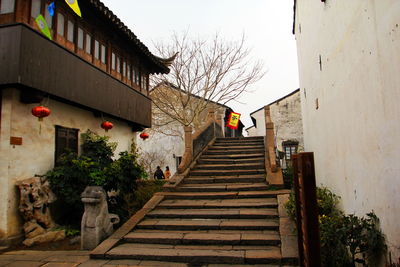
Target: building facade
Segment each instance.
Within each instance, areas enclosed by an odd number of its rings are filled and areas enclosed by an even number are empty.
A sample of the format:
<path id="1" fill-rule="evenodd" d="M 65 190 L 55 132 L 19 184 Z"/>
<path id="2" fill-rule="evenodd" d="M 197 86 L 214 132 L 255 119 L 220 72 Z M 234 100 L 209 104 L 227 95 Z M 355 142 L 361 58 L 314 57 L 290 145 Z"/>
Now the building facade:
<path id="1" fill-rule="evenodd" d="M 57 1 L 54 16 L 50 15 L 48 8 L 49 1 L 41 0 L 0 0 L 0 7 L 0 145 L 1 149 L 0 158 L 0 243 L 7 243 L 21 235 L 21 222 L 18 212 L 18 203 L 15 182 L 38 175 L 42 175 L 53 167 L 57 157 L 66 147 L 79 153 L 80 134 L 88 130 L 110 136 L 110 140 L 118 143 L 116 154 L 120 151 L 129 150 L 136 137 L 136 132 L 151 126 L 151 100 L 148 96 L 148 81 L 150 73 L 168 73 L 168 62 L 151 54 L 147 48 L 104 4 L 97 0 L 79 1 L 82 17 L 77 16 L 73 10 L 63 1 Z M 31 108 L 43 105 L 51 109 L 51 115 L 40 121 L 31 114 Z M 41 13 L 48 25 L 51 39 L 42 34 L 35 20 Z M 106 133 L 99 125 L 105 120 L 113 122 L 114 127 Z"/>
<path id="2" fill-rule="evenodd" d="M 362 216 L 373 210 L 379 218 L 393 260 L 400 258 L 400 229 L 399 224 L 400 204 L 400 167 L 398 163 L 400 159 L 400 105 L 400 78 L 398 74 L 400 70 L 400 2 L 393 0 L 375 0 L 361 1 L 333 0 L 319 1 L 303 0 L 295 2 L 295 16 L 294 31 L 297 42 L 304 132 L 305 150 L 314 152 L 317 182 L 332 189 L 341 199 L 342 206 L 345 212 Z"/>
<path id="3" fill-rule="evenodd" d="M 275 144 L 277 150 L 282 152 L 280 158 L 282 167 L 286 167 L 286 163 L 291 160 L 291 155 L 304 150 L 302 116 L 300 98 L 300 90 L 298 89 L 285 96 L 249 114 L 253 122 L 253 126 L 247 129 L 248 136 L 265 136 L 266 132 L 265 118 L 266 114 L 265 110 L 266 108 L 270 110 L 270 114 L 271 120 L 274 124 Z"/>

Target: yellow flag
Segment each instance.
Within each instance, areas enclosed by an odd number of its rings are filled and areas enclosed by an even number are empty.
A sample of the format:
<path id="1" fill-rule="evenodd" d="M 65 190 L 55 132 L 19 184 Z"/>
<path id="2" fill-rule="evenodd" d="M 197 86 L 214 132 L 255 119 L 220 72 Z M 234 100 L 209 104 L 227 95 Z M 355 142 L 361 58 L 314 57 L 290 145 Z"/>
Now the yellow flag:
<path id="1" fill-rule="evenodd" d="M 241 114 L 239 113 L 231 112 L 228 119 L 227 126 L 228 127 L 234 130 L 238 129 L 240 118 Z"/>
<path id="2" fill-rule="evenodd" d="M 51 40 L 52 40 L 51 33 L 49 28 L 47 24 L 45 19 L 44 18 L 40 13 L 36 18 L 35 20 L 39 28 L 43 34 Z"/>
<path id="3" fill-rule="evenodd" d="M 75 13 L 81 17 L 81 12 L 78 4 L 78 0 L 65 0 L 65 1 Z"/>

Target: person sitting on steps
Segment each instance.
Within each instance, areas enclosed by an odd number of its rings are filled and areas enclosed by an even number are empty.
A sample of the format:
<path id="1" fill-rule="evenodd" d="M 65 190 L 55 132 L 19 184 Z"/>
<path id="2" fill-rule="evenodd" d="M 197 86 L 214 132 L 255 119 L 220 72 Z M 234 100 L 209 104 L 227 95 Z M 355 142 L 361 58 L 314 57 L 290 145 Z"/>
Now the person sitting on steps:
<path id="1" fill-rule="evenodd" d="M 154 178 L 158 179 L 162 180 L 160 179 L 165 179 L 164 173 L 162 171 L 160 167 L 161 166 L 157 166 L 157 168 L 154 174 Z"/>

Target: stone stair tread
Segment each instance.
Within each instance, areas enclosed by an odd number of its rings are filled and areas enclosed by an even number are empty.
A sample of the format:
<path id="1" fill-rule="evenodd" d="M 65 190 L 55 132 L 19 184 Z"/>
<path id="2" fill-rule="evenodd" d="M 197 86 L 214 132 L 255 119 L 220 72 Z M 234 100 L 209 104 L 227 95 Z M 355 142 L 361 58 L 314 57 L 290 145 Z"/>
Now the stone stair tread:
<path id="1" fill-rule="evenodd" d="M 178 244 L 194 244 L 229 245 L 263 245 L 280 244 L 280 237 L 278 233 L 272 234 L 257 234 L 235 233 L 199 233 L 195 232 L 181 233 L 171 233 L 155 232 L 151 233 L 147 232 L 129 232 L 124 238 L 127 242 L 144 243 L 161 243 L 159 242 L 177 245 Z"/>
<path id="2" fill-rule="evenodd" d="M 223 230 L 238 229 L 247 229 L 251 230 L 256 229 L 262 229 L 269 230 L 276 227 L 279 227 L 279 223 L 277 219 L 271 219 L 267 220 L 263 219 L 146 219 L 138 224 L 138 228 L 148 228 L 161 229 L 188 229 L 188 228 L 197 230 L 202 228 L 218 230 L 219 229 Z"/>
<path id="3" fill-rule="evenodd" d="M 235 208 L 213 209 L 166 209 L 158 208 L 146 214 L 148 217 L 177 218 L 257 218 L 261 217 L 264 218 L 277 217 L 278 215 L 277 209 L 259 208 Z"/>
<path id="4" fill-rule="evenodd" d="M 228 151 L 224 149 L 220 149 L 218 150 L 206 150 L 208 151 L 204 152 L 204 155 L 222 155 L 226 156 L 227 152 L 231 153 L 234 155 L 255 154 L 260 154 L 264 152 L 264 149 L 241 149 L 243 150 L 237 149 L 233 150 L 233 149 Z"/>
<path id="5" fill-rule="evenodd" d="M 242 154 L 204 154 L 200 157 L 203 159 L 217 158 L 226 159 L 243 159 L 247 158 L 264 157 L 265 155 L 263 151 L 262 153 Z"/>
<path id="6" fill-rule="evenodd" d="M 276 207 L 277 203 L 276 199 L 272 198 L 249 198 L 245 199 L 235 199 L 213 200 L 164 200 L 157 206 L 161 208 L 165 207 L 172 208 L 177 208 L 181 207 L 183 208 L 187 207 L 194 208 L 224 208 L 235 207 L 239 208 L 244 207 L 255 207 L 253 208 L 262 207 Z"/>
<path id="7" fill-rule="evenodd" d="M 263 157 L 250 158 L 238 159 L 230 159 L 216 158 L 212 158 L 212 159 L 200 157 L 200 158 L 198 161 L 198 163 L 203 164 L 237 164 L 244 163 L 261 162 L 265 162 L 265 158 Z"/>
<path id="8" fill-rule="evenodd" d="M 189 248 L 181 247 L 160 247 L 159 245 L 153 246 L 143 247 L 143 244 L 126 243 L 116 247 L 107 252 L 106 257 L 113 259 L 123 258 L 147 260 L 163 260 L 180 262 L 205 263 L 250 263 L 255 260 L 261 260 L 265 263 L 278 263 L 281 257 L 279 248 L 275 247 L 267 247 L 263 250 L 245 250 L 223 249 L 218 249 L 198 246 Z"/>
<path id="9" fill-rule="evenodd" d="M 247 231 L 231 229 L 233 230 L 218 230 L 214 229 L 204 230 L 176 230 L 154 229 L 134 229 L 131 233 L 133 232 L 138 233 L 167 233 L 171 234 L 176 233 L 180 234 L 197 233 L 201 233 L 228 234 L 254 234 L 279 235 L 279 231 L 277 230 L 245 230 Z"/>
<path id="10" fill-rule="evenodd" d="M 222 198 L 220 199 L 245 198 L 257 198 L 270 197 L 274 197 L 281 191 L 273 190 L 270 191 L 265 190 L 261 191 L 239 191 L 217 192 L 165 192 L 164 194 L 166 199 L 180 198 L 189 199 L 215 199 Z"/>
<path id="11" fill-rule="evenodd" d="M 266 190 L 270 187 L 265 183 L 247 183 L 249 184 L 241 183 L 234 183 L 230 184 L 226 183 L 214 184 L 194 184 L 188 183 L 190 184 L 184 184 L 174 190 L 176 192 L 190 192 L 202 192 L 200 191 L 207 192 L 211 192 L 236 191 L 243 190 L 248 191 L 253 190 L 251 191 L 258 190 Z"/>
<path id="12" fill-rule="evenodd" d="M 269 186 L 265 183 L 225 183 L 219 184 L 212 183 L 208 184 L 183 184 L 179 186 L 183 188 L 187 187 L 194 188 L 198 188 L 202 189 L 210 187 L 213 188 L 223 188 L 225 189 L 230 188 L 238 188 L 239 190 L 243 188 L 247 188 L 252 187 L 256 188 L 257 187 L 263 188 L 267 186 Z"/>
<path id="13" fill-rule="evenodd" d="M 203 176 L 202 176 L 191 175 L 183 180 L 185 181 L 188 179 L 203 179 L 207 178 L 212 179 L 221 179 L 240 178 L 249 178 L 247 179 L 256 178 L 261 178 L 265 179 L 265 175 L 263 174 L 240 174 L 234 175 L 230 174 L 232 175 L 226 175 L 216 176 L 210 175 L 205 177 Z"/>
<path id="14" fill-rule="evenodd" d="M 245 167 L 251 167 L 260 168 L 260 166 L 264 167 L 264 162 L 259 162 L 261 163 L 242 163 L 224 164 L 198 164 L 196 165 L 196 169 L 199 168 L 211 168 L 209 167 L 216 168 L 229 168 L 227 167 L 238 169 L 236 168 Z"/>
<path id="15" fill-rule="evenodd" d="M 264 147 L 263 145 L 253 146 L 238 146 L 220 145 L 212 145 L 214 146 L 210 146 L 206 152 L 208 152 L 211 150 L 220 150 L 225 152 L 226 153 L 235 153 L 235 151 L 238 151 L 240 153 L 244 151 L 264 151 Z"/>
<path id="16" fill-rule="evenodd" d="M 271 197 L 275 197 L 278 191 L 272 190 L 261 190 L 259 191 L 237 191 L 215 192 L 164 192 L 165 199 L 177 199 L 175 198 L 182 199 L 216 199 L 220 198 L 223 199 L 246 198 L 256 198 Z"/>
<path id="17" fill-rule="evenodd" d="M 226 176 L 226 174 L 236 174 L 240 175 L 240 174 L 244 175 L 249 174 L 247 175 L 256 174 L 264 174 L 267 170 L 260 168 L 256 169 L 242 169 L 228 170 L 230 169 L 224 170 L 198 170 L 198 169 L 190 171 L 190 176 Z"/>

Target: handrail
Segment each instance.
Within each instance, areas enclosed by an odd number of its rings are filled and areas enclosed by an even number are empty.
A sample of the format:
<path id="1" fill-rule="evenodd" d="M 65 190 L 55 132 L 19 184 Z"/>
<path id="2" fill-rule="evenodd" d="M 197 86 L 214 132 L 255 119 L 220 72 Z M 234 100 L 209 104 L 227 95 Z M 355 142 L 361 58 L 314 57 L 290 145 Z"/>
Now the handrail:
<path id="1" fill-rule="evenodd" d="M 270 107 L 265 105 L 264 109 L 265 115 L 265 119 L 266 133 L 264 138 L 265 152 L 265 166 L 267 173 L 266 179 L 269 184 L 273 184 L 279 186 L 283 186 L 283 177 L 281 169 L 277 164 L 275 149 L 275 143 L 274 124 L 271 119 L 270 112 Z"/>
<path id="2" fill-rule="evenodd" d="M 207 120 L 205 124 L 200 128 L 196 132 L 192 133 L 192 126 L 187 126 L 184 128 L 185 132 L 185 151 L 183 155 L 181 163 L 178 168 L 178 173 L 181 174 L 187 169 L 193 160 L 204 148 L 208 146 L 211 141 L 213 141 L 217 137 L 219 137 L 223 135 L 217 131 L 218 127 L 221 128 L 221 126 L 216 120 L 215 115 L 215 111 L 212 107 L 208 111 Z"/>

